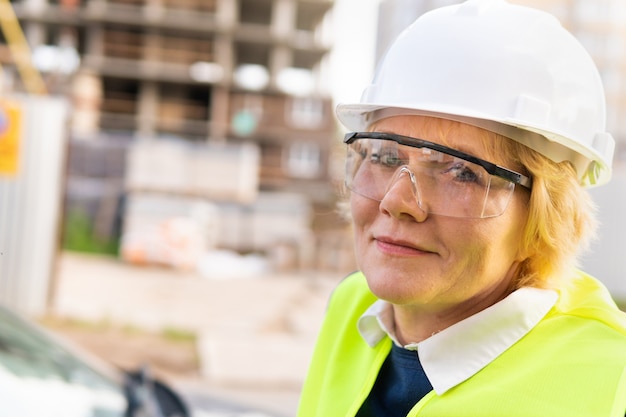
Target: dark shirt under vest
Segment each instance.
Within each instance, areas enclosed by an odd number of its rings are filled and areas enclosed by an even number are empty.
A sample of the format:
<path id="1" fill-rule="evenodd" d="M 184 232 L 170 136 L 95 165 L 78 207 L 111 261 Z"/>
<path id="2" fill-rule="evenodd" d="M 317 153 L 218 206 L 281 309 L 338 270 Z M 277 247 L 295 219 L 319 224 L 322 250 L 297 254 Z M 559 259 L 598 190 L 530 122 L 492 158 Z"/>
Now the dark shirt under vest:
<path id="1" fill-rule="evenodd" d="M 381 368 L 373 388 L 369 395 L 361 407 L 356 417 L 406 417 L 409 412 L 425 395 L 431 391 L 432 387 L 421 365 L 417 352 L 400 347 L 393 344 L 391 351 Z"/>

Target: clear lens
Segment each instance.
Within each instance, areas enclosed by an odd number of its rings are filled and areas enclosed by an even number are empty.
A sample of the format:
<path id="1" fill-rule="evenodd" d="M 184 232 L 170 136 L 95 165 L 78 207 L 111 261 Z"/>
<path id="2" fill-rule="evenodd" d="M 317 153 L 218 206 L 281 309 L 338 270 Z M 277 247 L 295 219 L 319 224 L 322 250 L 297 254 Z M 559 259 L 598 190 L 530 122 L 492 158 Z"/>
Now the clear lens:
<path id="1" fill-rule="evenodd" d="M 399 144 L 391 140 L 360 138 L 348 145 L 348 154 L 346 168 L 346 185 L 351 191 L 368 198 L 381 201 L 392 186 L 398 181 L 410 181 L 419 207 L 428 213 L 454 217 L 477 218 L 493 217 L 501 215 L 507 207 L 514 189 L 513 183 L 499 177 L 491 175 L 480 165 L 427 147 L 418 148 Z"/>

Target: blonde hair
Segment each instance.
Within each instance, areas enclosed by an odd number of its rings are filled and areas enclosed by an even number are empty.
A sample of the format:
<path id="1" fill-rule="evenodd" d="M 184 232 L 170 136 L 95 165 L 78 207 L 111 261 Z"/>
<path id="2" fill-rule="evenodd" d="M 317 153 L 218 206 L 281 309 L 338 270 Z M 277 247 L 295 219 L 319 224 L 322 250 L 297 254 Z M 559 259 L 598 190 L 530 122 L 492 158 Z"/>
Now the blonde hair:
<path id="1" fill-rule="evenodd" d="M 518 142 L 494 133 L 487 149 L 490 154 L 497 155 L 510 163 L 523 167 L 522 171 L 533 179 L 533 183 L 528 204 L 528 216 L 520 246 L 520 253 L 527 255 L 520 266 L 516 279 L 516 288 L 527 286 L 547 288 L 554 288 L 566 283 L 567 277 L 578 266 L 580 254 L 588 248 L 591 241 L 595 236 L 597 227 L 596 208 L 588 192 L 580 185 L 573 165 L 567 161 L 557 163 Z"/>

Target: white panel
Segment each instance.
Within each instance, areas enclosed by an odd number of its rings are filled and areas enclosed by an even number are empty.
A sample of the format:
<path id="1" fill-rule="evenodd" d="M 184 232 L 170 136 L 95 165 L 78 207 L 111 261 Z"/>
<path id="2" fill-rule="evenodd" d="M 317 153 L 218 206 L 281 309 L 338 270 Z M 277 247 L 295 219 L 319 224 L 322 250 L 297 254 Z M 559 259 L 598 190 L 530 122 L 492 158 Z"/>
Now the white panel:
<path id="1" fill-rule="evenodd" d="M 20 146 L 20 164 L 18 176 L 12 177 L 0 177 L 0 269 L 0 301 L 27 314 L 40 314 L 45 312 L 55 257 L 59 242 L 59 224 L 65 155 L 66 151 L 68 104 L 61 98 L 16 96 L 9 99 L 19 102 L 22 107 L 22 132 Z"/>

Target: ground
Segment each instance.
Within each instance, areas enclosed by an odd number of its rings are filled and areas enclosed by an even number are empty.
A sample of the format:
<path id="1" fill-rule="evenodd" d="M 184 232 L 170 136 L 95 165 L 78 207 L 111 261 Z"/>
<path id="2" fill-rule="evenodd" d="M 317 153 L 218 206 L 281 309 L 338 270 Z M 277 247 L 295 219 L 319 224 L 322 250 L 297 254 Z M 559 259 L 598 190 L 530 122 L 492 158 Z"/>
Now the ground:
<path id="1" fill-rule="evenodd" d="M 199 363 L 194 334 L 171 330 L 157 334 L 130 327 L 117 327 L 107 323 L 90 323 L 52 317 L 45 317 L 40 320 L 41 324 L 87 351 L 122 369 L 132 370 L 147 365 L 155 376 L 167 378 L 180 378 L 197 377 L 199 373 Z"/>

